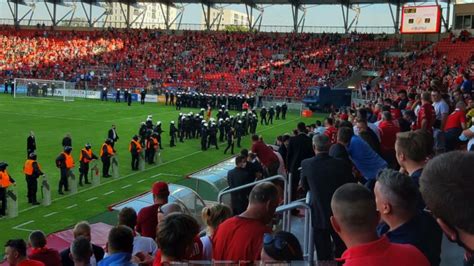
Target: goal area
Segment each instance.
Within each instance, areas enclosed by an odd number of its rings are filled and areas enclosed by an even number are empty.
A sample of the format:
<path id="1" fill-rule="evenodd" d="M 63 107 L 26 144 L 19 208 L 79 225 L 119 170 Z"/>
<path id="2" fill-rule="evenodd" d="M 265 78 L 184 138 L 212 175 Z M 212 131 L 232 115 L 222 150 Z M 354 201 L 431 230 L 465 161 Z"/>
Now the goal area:
<path id="1" fill-rule="evenodd" d="M 14 78 L 14 98 L 32 98 L 53 99 L 67 101 L 74 101 L 74 93 L 75 83 L 58 80 L 27 79 L 21 78 Z"/>

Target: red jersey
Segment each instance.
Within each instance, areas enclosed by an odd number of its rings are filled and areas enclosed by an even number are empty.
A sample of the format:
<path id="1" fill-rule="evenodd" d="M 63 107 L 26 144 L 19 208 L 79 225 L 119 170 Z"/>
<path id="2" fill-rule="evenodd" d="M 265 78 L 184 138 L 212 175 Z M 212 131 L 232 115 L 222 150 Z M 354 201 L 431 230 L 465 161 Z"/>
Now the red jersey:
<path id="1" fill-rule="evenodd" d="M 324 133 L 325 135 L 329 137 L 331 144 L 333 144 L 337 142 L 337 128 L 333 126 L 328 126 L 330 127 L 327 127 Z"/>
<path id="2" fill-rule="evenodd" d="M 35 260 L 28 259 L 24 260 L 17 264 L 17 266 L 44 266 L 46 265 L 42 262 Z"/>
<path id="3" fill-rule="evenodd" d="M 148 237 L 155 239 L 158 222 L 157 217 L 158 208 L 162 205 L 159 204 L 153 204 L 155 205 L 148 206 L 140 210 L 137 216 L 137 219 L 136 230 L 141 236 Z"/>
<path id="4" fill-rule="evenodd" d="M 263 165 L 268 168 L 271 164 L 275 162 L 279 162 L 278 157 L 274 154 L 273 150 L 264 143 L 260 141 L 258 141 L 252 145 L 252 152 L 256 154 L 258 158 Z"/>
<path id="5" fill-rule="evenodd" d="M 201 260 L 202 260 L 203 256 L 203 245 L 199 237 L 196 237 L 194 241 L 194 244 L 193 251 L 190 258 L 188 260 L 196 261 Z M 154 261 L 153 262 L 153 266 L 160 266 L 162 265 L 161 260 L 161 250 L 158 250 L 155 255 Z"/>
<path id="6" fill-rule="evenodd" d="M 213 245 L 213 260 L 220 260 L 243 261 L 255 261 L 260 259 L 260 255 L 263 242 L 263 235 L 266 233 L 271 233 L 271 228 L 267 226 L 260 221 L 252 219 L 244 218 L 239 216 L 235 216 L 227 220 L 220 224 L 212 239 Z"/>
<path id="7" fill-rule="evenodd" d="M 339 115 L 339 118 L 342 120 L 347 121 L 349 117 L 348 114 L 343 113 Z"/>
<path id="8" fill-rule="evenodd" d="M 391 108 L 390 111 L 393 120 L 397 120 L 401 118 L 402 116 L 402 114 L 400 110 L 396 108 Z"/>
<path id="9" fill-rule="evenodd" d="M 461 123 L 466 123 L 466 117 L 465 112 L 459 109 L 455 109 L 448 117 L 446 122 L 444 130 L 446 131 L 447 130 L 455 128 L 462 128 Z"/>
<path id="10" fill-rule="evenodd" d="M 422 121 L 426 118 L 427 122 L 424 129 L 425 129 L 430 132 L 432 132 L 432 128 L 434 124 L 435 118 L 435 114 L 434 109 L 432 105 L 428 103 L 426 103 L 421 106 L 418 114 L 416 128 L 418 129 L 422 129 Z"/>
<path id="11" fill-rule="evenodd" d="M 32 260 L 39 261 L 45 264 L 46 265 L 61 265 L 61 258 L 59 252 L 56 250 L 45 247 L 43 248 L 34 248 L 31 250 L 31 254 L 27 257 Z"/>
<path id="12" fill-rule="evenodd" d="M 375 241 L 349 248 L 344 252 L 338 261 L 343 261 L 345 266 L 378 266 L 382 265 L 387 266 L 429 266 L 430 264 L 425 256 L 415 247 L 411 245 L 390 243 L 387 237 L 383 237 Z"/>
<path id="13" fill-rule="evenodd" d="M 395 149 L 396 134 L 400 132 L 400 128 L 391 121 L 381 121 L 378 126 L 380 131 L 381 145 L 381 150 L 384 151 L 390 151 Z"/>

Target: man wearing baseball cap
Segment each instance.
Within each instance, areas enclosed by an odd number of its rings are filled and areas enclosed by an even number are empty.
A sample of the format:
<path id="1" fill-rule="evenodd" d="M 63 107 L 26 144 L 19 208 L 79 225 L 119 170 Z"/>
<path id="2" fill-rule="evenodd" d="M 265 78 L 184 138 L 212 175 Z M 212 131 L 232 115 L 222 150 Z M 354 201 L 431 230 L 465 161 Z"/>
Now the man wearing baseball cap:
<path id="1" fill-rule="evenodd" d="M 148 237 L 155 239 L 156 233 L 157 223 L 158 225 L 157 216 L 158 208 L 168 202 L 168 197 L 170 193 L 168 188 L 168 184 L 160 181 L 153 184 L 151 191 L 153 195 L 154 204 L 150 206 L 141 209 L 138 214 L 136 228 L 136 232 L 140 233 L 141 236 Z"/>

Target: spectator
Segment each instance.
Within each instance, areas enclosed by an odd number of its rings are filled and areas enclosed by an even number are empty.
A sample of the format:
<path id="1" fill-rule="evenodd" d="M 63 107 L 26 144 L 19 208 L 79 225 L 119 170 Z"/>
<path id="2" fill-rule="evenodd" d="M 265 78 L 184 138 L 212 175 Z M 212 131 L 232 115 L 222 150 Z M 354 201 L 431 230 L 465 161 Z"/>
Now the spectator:
<path id="1" fill-rule="evenodd" d="M 406 172 L 411 178 L 418 187 L 419 185 L 419 179 L 427 160 L 429 153 L 426 148 L 428 140 L 425 139 L 429 136 L 420 130 L 415 131 L 405 132 L 397 134 L 397 139 L 395 145 L 396 155 L 397 161 L 401 167 L 401 171 Z"/>
<path id="2" fill-rule="evenodd" d="M 153 266 L 167 265 L 172 262 L 183 261 L 190 257 L 193 248 L 195 236 L 199 233 L 199 226 L 195 219 L 187 214 L 179 213 L 173 213 L 168 216 L 159 224 L 157 234 L 156 240 L 160 248 L 154 260 Z"/>
<path id="3" fill-rule="evenodd" d="M 465 73 L 463 76 L 463 81 L 460 88 L 464 94 L 470 95 L 472 91 L 472 82 L 469 73 Z"/>
<path id="4" fill-rule="evenodd" d="M 58 251 L 54 249 L 48 248 L 46 246 L 47 242 L 46 237 L 43 232 L 39 231 L 33 231 L 29 236 L 29 244 L 31 247 L 31 252 L 29 256 L 30 259 L 42 262 L 47 266 L 54 266 L 61 265 L 61 259 Z"/>
<path id="5" fill-rule="evenodd" d="M 400 132 L 400 128 L 392 120 L 392 114 L 389 112 L 382 112 L 382 120 L 379 124 L 380 133 L 381 135 L 381 150 L 382 158 L 394 169 L 398 168 L 395 156 L 395 147 L 396 135 Z"/>
<path id="6" fill-rule="evenodd" d="M 216 204 L 209 207 L 205 207 L 202 211 L 202 218 L 207 226 L 207 235 L 200 238 L 203 245 L 203 260 L 212 260 L 212 237 L 214 233 L 220 224 L 232 216 L 232 211 L 227 205 L 221 204 Z"/>
<path id="7" fill-rule="evenodd" d="M 153 184 L 151 192 L 152 192 L 154 204 L 150 206 L 141 209 L 138 214 L 137 221 L 136 230 L 141 236 L 148 237 L 155 239 L 156 235 L 156 228 L 158 223 L 157 218 L 157 212 L 158 208 L 168 202 L 168 197 L 170 193 L 168 188 L 168 184 L 164 182 L 157 182 Z"/>
<path id="8" fill-rule="evenodd" d="M 332 158 L 328 154 L 330 142 L 329 138 L 325 135 L 316 135 L 313 139 L 313 148 L 316 155 L 312 158 L 307 159 L 302 162 L 302 175 L 301 184 L 304 190 L 310 192 L 311 196 L 312 218 L 312 224 L 314 232 L 314 240 L 319 260 L 330 260 L 341 255 L 345 248 L 344 244 L 337 234 L 333 231 L 330 225 L 330 217 L 332 214 L 330 206 L 331 199 L 334 192 L 337 188 L 346 183 L 355 181 L 352 174 L 352 167 L 346 161 Z M 332 249 L 334 242 L 335 252 Z"/>
<path id="9" fill-rule="evenodd" d="M 288 164 L 288 170 L 292 177 L 292 184 L 290 184 L 292 193 L 292 200 L 298 199 L 296 194 L 298 185 L 300 181 L 300 173 L 299 169 L 301 166 L 301 162 L 306 159 L 315 156 L 312 147 L 312 143 L 311 138 L 307 136 L 306 131 L 306 127 L 305 123 L 301 122 L 297 124 L 298 136 L 291 137 L 289 141 L 287 158 Z"/>
<path id="10" fill-rule="evenodd" d="M 370 147 L 367 143 L 357 136 L 353 135 L 352 128 L 346 127 L 341 127 L 338 132 L 338 141 L 346 147 L 351 160 L 359 171 L 361 172 L 366 181 L 370 180 L 374 182 L 375 178 L 379 171 L 387 167 L 387 163 L 374 151 Z"/>
<path id="11" fill-rule="evenodd" d="M 293 261 L 303 261 L 303 256 L 299 242 L 297 238 L 293 234 L 284 231 L 280 231 L 272 235 L 267 233 L 263 235 L 263 245 L 261 253 L 261 260 L 264 262 L 270 262 L 268 263 L 279 261 L 289 263 Z"/>
<path id="12" fill-rule="evenodd" d="M 274 154 L 272 149 L 265 144 L 257 135 L 253 135 L 252 138 L 252 149 L 251 147 L 252 152 L 256 154 L 259 160 L 262 164 L 264 167 L 266 171 L 268 176 L 273 176 L 277 174 L 278 173 L 279 163 L 278 157 Z"/>
<path id="13" fill-rule="evenodd" d="M 330 138 L 331 144 L 332 144 L 336 143 L 337 139 L 337 129 L 334 125 L 334 121 L 333 118 L 329 117 L 327 117 L 325 121 L 325 127 L 326 129 L 324 133 L 325 134 Z"/>
<path id="14" fill-rule="evenodd" d="M 246 185 L 256 180 L 251 177 L 246 169 L 247 160 L 245 156 L 240 155 L 235 158 L 236 167 L 228 172 L 227 177 L 228 184 L 230 189 L 231 189 L 244 185 Z M 232 210 L 235 215 L 238 215 L 245 211 L 248 204 L 248 197 L 252 188 L 251 187 L 237 191 L 231 193 L 231 204 Z"/>
<path id="15" fill-rule="evenodd" d="M 213 260 L 255 261 L 260 259 L 263 235 L 271 232 L 271 228 L 267 226 L 272 219 L 279 202 L 278 189 L 273 183 L 265 182 L 255 186 L 250 193 L 249 204 L 246 211 L 239 216 L 235 216 L 223 222 L 217 229 L 213 238 Z"/>
<path id="16" fill-rule="evenodd" d="M 433 106 L 435 113 L 436 120 L 440 121 L 440 129 L 444 129 L 449 113 L 449 106 L 443 98 L 442 100 L 441 93 L 437 90 L 433 90 L 431 93 L 432 100 L 433 102 Z"/>
<path id="17" fill-rule="evenodd" d="M 464 102 L 457 102 L 454 110 L 448 117 L 444 129 L 446 141 L 446 151 L 450 151 L 454 150 L 458 148 L 459 141 L 458 137 L 466 127 L 466 123 L 465 106 Z"/>
<path id="18" fill-rule="evenodd" d="M 465 129 L 459 137 L 459 140 L 462 141 L 468 141 L 467 146 L 467 151 L 474 151 L 474 122 L 473 125 L 469 128 Z M 472 119 L 473 121 L 474 119 L 474 118 Z"/>
<path id="19" fill-rule="evenodd" d="M 132 255 L 136 255 L 137 253 L 141 253 L 154 256 L 156 254 L 157 248 L 155 241 L 152 238 L 140 236 L 140 235 L 135 233 L 134 229 L 136 225 L 137 221 L 137 214 L 133 208 L 125 207 L 119 212 L 118 219 L 118 225 L 128 226 L 132 230 L 134 234 L 133 247 Z"/>
<path id="20" fill-rule="evenodd" d="M 316 128 L 314 129 L 314 133 L 317 134 L 325 134 L 323 133 L 327 130 L 326 129 L 322 124 L 320 120 L 316 120 L 316 124 L 315 122 Z"/>
<path id="21" fill-rule="evenodd" d="M 91 258 L 93 254 L 93 250 L 92 246 L 90 242 L 87 238 L 81 236 L 77 238 L 75 238 L 70 247 L 71 255 L 70 255 L 73 262 L 74 266 L 87 266 L 91 265 L 90 258 Z"/>
<path id="22" fill-rule="evenodd" d="M 133 232 L 128 226 L 118 225 L 110 230 L 108 237 L 107 248 L 108 246 L 108 253 L 109 255 L 99 262 L 98 266 L 113 266 L 117 265 L 128 266 L 132 266 L 135 264 L 131 263 L 134 239 Z"/>
<path id="23" fill-rule="evenodd" d="M 89 241 L 92 245 L 93 255 L 90 259 L 90 265 L 94 266 L 103 259 L 104 255 L 104 250 L 100 247 L 91 243 L 91 229 L 89 223 L 85 222 L 80 222 L 74 226 L 73 233 L 74 239 L 81 237 L 83 237 Z M 70 256 L 71 252 L 70 248 L 64 250 L 60 253 L 62 264 L 64 266 L 73 266 L 74 262 L 72 261 Z"/>
<path id="24" fill-rule="evenodd" d="M 10 266 L 45 266 L 44 263 L 36 260 L 28 259 L 27 254 L 27 246 L 24 240 L 20 239 L 14 239 L 6 241 L 8 242 L 5 245 L 5 258 L 7 262 L 8 262 Z"/>
<path id="25" fill-rule="evenodd" d="M 372 149 L 378 154 L 380 155 L 381 153 L 380 147 L 380 143 L 379 139 L 372 129 L 368 127 L 367 121 L 359 117 L 356 121 L 356 126 L 353 128 L 357 128 L 358 134 L 363 140 L 367 142 Z"/>
<path id="26" fill-rule="evenodd" d="M 347 249 L 340 258 L 344 266 L 377 266 L 381 265 L 388 266 L 428 266 L 429 262 L 421 252 L 411 245 L 390 243 L 387 237 L 378 238 L 376 230 L 380 217 L 376 209 L 376 205 L 373 194 L 366 188 L 358 184 L 345 184 L 336 190 L 332 198 L 331 207 L 333 214 L 331 218 L 331 223 L 334 229 L 339 235 L 346 245 Z"/>
<path id="27" fill-rule="evenodd" d="M 280 145 L 278 151 L 283 159 L 285 164 L 285 168 L 287 168 L 288 164 L 287 158 L 289 141 L 291 137 L 289 134 L 284 134 L 282 137 L 282 145 Z"/>
<path id="28" fill-rule="evenodd" d="M 427 131 L 428 132 L 432 133 L 433 131 L 433 127 L 436 117 L 433 107 L 431 104 L 430 99 L 430 94 L 427 92 L 423 92 L 421 98 L 421 104 L 422 104 L 417 114 L 417 118 L 416 129 L 422 129 Z"/>
<path id="29" fill-rule="evenodd" d="M 440 260 L 442 233 L 439 227 L 431 216 L 427 213 L 418 209 L 419 191 L 413 180 L 408 176 L 393 170 L 387 169 L 379 174 L 374 190 L 376 205 L 383 222 L 379 225 L 377 229 L 379 236 L 386 235 L 391 243 L 410 244 L 418 248 L 426 257 L 432 266 L 440 264 Z"/>
<path id="30" fill-rule="evenodd" d="M 256 155 L 251 152 L 246 156 L 247 160 L 246 169 L 247 170 L 249 174 L 251 179 L 255 180 L 259 180 L 263 178 L 263 172 L 264 172 L 263 168 L 261 164 L 258 160 Z M 245 156 L 243 152 L 240 153 Z"/>

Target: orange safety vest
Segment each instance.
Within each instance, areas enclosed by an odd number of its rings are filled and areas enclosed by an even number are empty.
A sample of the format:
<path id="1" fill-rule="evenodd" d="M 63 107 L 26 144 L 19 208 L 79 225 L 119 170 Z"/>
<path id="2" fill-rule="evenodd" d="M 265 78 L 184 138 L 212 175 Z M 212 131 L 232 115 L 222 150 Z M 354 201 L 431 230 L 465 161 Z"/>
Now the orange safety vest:
<path id="1" fill-rule="evenodd" d="M 131 153 L 132 149 L 132 144 L 133 142 L 136 146 L 136 149 L 138 153 L 140 152 L 142 148 L 140 143 L 139 142 L 132 139 L 132 140 L 129 145 L 129 150 Z"/>
<path id="2" fill-rule="evenodd" d="M 3 188 L 7 188 L 13 183 L 10 180 L 9 174 L 8 174 L 7 170 L 2 171 L 4 172 L 0 172 L 0 187 Z"/>
<path id="3" fill-rule="evenodd" d="M 155 138 L 151 138 L 151 140 L 147 140 L 146 142 L 146 146 L 149 150 L 150 149 L 152 148 L 157 149 L 159 144 L 157 140 Z"/>
<path id="4" fill-rule="evenodd" d="M 83 157 L 83 152 L 84 152 L 89 156 L 87 157 L 92 158 L 92 149 L 86 150 L 88 149 L 82 148 L 80 154 L 79 159 L 81 162 L 88 163 L 92 160 L 90 159 L 86 159 L 88 158 Z"/>
<path id="5" fill-rule="evenodd" d="M 65 160 L 66 168 L 70 169 L 74 167 L 74 160 L 72 156 L 73 155 L 68 154 L 64 152 L 61 153 L 65 156 Z"/>
<path id="6" fill-rule="evenodd" d="M 32 175 L 34 171 L 33 166 L 33 162 L 34 164 L 35 160 L 27 159 L 25 163 L 23 169 L 23 173 L 25 173 L 27 175 Z M 37 163 L 39 169 L 41 170 L 41 167 L 39 163 Z"/>
<path id="7" fill-rule="evenodd" d="M 103 155 L 103 149 L 105 145 L 107 148 L 107 152 L 109 156 L 113 156 L 114 155 L 113 148 L 109 145 L 106 143 L 104 143 L 101 148 L 100 153 L 100 157 L 104 156 Z"/>

